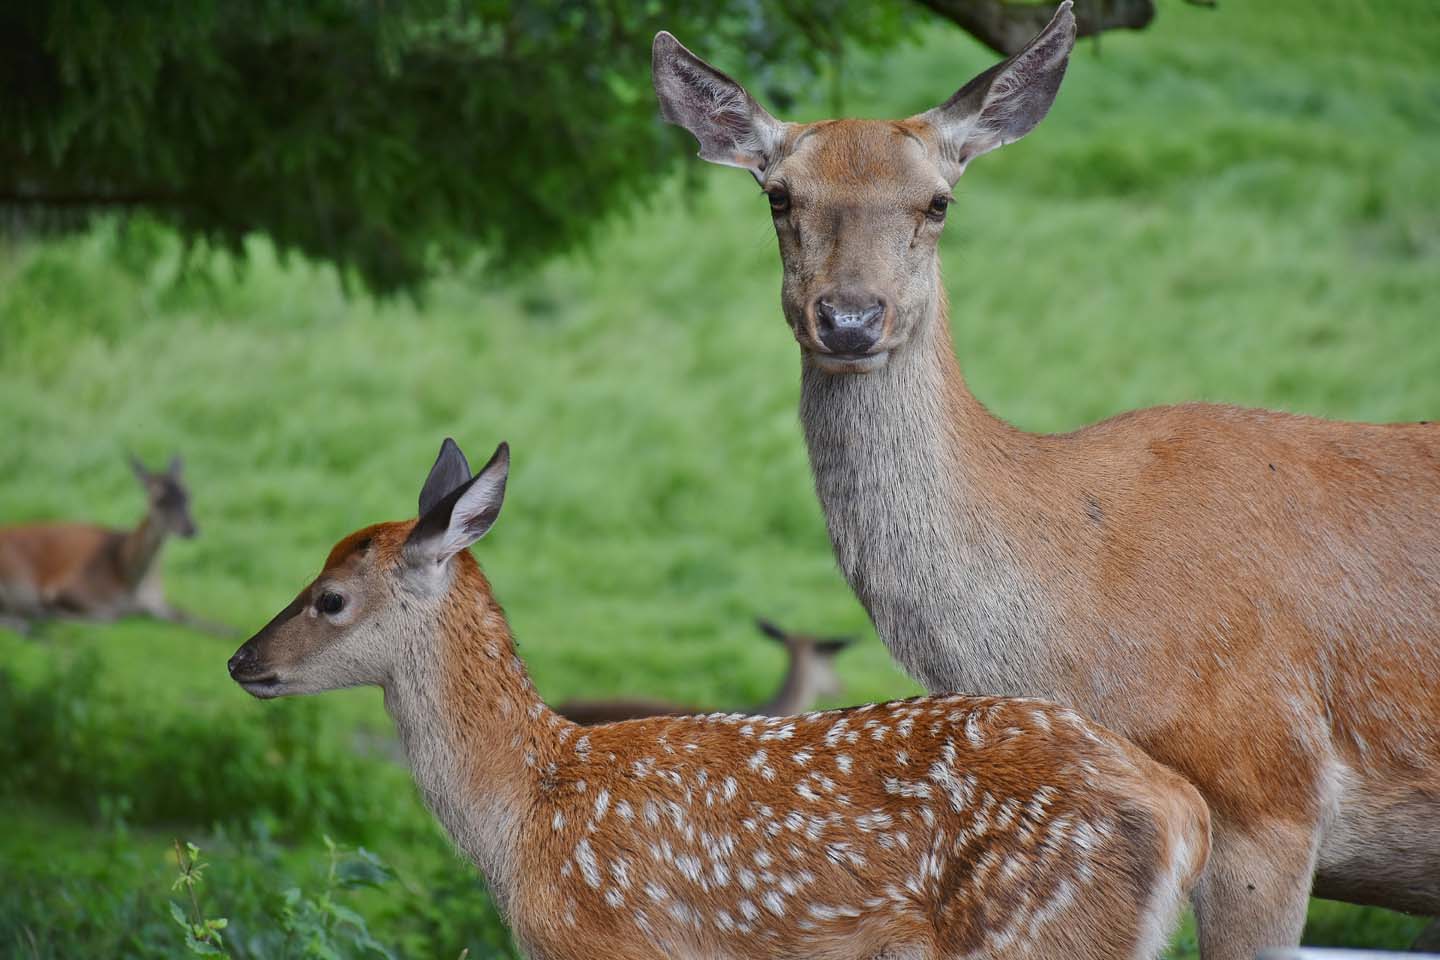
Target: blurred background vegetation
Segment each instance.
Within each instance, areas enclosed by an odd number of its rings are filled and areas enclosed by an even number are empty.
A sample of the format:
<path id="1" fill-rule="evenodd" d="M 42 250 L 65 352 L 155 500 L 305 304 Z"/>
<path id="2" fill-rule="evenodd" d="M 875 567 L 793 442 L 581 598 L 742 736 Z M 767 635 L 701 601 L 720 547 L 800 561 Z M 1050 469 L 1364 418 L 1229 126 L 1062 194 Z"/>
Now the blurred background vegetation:
<path id="1" fill-rule="evenodd" d="M 781 654 L 750 627 L 757 612 L 801 630 L 865 635 L 839 662 L 851 702 L 910 693 L 834 568 L 795 419 L 799 365 L 777 307 L 779 264 L 764 202 L 745 173 L 702 166 L 684 134 L 660 127 L 648 88 L 648 34 L 659 25 L 750 84 L 782 116 L 907 115 L 937 103 L 995 57 L 953 23 L 906 4 L 616 4 L 600 22 L 564 4 L 474 5 L 493 19 L 457 19 L 461 5 L 371 8 L 338 1 L 311 5 L 162 5 L 144 32 L 76 1 L 0 10 L 0 369 L 0 522 L 61 517 L 133 525 L 144 503 L 123 459 L 184 453 L 201 538 L 168 546 L 163 561 L 172 601 L 248 633 L 285 604 L 338 537 L 369 521 L 404 517 L 444 434 L 477 452 L 508 438 L 516 455 L 506 514 L 478 551 L 548 699 L 641 693 L 720 707 L 763 698 L 781 671 Z M 1054 112 L 1032 137 L 976 164 L 962 181 L 943 247 L 957 349 L 975 392 L 1004 417 L 1032 430 L 1065 430 L 1138 405 L 1214 399 L 1350 419 L 1411 421 L 1440 415 L 1440 190 L 1440 7 L 1431 0 L 1275 0 L 1207 9 L 1163 2 L 1153 26 L 1081 43 Z M 0 630 L 0 953 L 27 957 L 174 956 L 185 948 L 169 910 L 178 836 L 198 841 L 210 860 L 195 908 L 230 920 L 225 942 L 234 955 L 506 956 L 509 946 L 470 867 L 455 858 L 397 763 L 378 691 L 257 704 L 225 676 L 233 643 L 138 619 L 109 626 L 55 625 L 28 639 Z M 1421 926 L 1413 918 L 1316 902 L 1310 941 L 1398 947 Z M 513 22 L 525 55 L 498 58 L 488 23 Z M 186 195 L 187 203 L 139 202 L 148 188 Z M 16 99 L 51 79 L 54 103 Z"/>

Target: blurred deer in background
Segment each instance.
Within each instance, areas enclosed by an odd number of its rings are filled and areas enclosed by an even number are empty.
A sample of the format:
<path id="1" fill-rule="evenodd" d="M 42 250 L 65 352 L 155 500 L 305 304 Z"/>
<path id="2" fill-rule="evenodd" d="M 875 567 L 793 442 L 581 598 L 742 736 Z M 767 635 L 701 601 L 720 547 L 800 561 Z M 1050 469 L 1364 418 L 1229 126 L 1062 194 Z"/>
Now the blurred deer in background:
<path id="1" fill-rule="evenodd" d="M 797 957 L 911 960 L 973 956 L 1043 960 L 1143 960 L 1158 954 L 1207 853 L 1209 813 L 1195 788 L 1132 745 L 1064 708 L 1041 702 L 950 696 L 767 719 L 730 715 L 652 718 L 582 729 L 544 706 L 518 657 L 506 619 L 469 547 L 490 529 L 501 509 L 510 463 L 504 444 L 474 478 L 458 448 L 447 439 L 421 492 L 420 519 L 371 525 L 339 541 L 314 581 L 229 660 L 230 675 L 254 696 L 264 698 L 378 684 L 429 807 L 482 871 L 522 950 L 548 960 Z"/>
<path id="2" fill-rule="evenodd" d="M 182 479 L 182 462 L 177 455 L 164 471 L 152 472 L 132 456 L 131 467 L 147 496 L 147 512 L 133 530 L 117 530 L 86 523 L 49 522 L 0 527 L 0 624 L 26 631 L 34 622 L 62 618 L 106 621 L 129 615 L 142 614 L 222 634 L 232 631 L 176 609 L 165 600 L 158 561 L 163 545 L 169 537 L 193 538 L 198 531 L 190 512 L 188 491 Z"/>
<path id="3" fill-rule="evenodd" d="M 955 357 L 936 249 L 957 181 L 976 157 L 1024 137 L 1048 112 L 1066 70 L 1076 31 L 1068 0 L 1026 49 L 976 77 L 941 105 L 905 120 L 777 121 L 738 84 L 662 33 L 653 44 L 654 83 L 665 118 L 692 131 L 706 160 L 748 169 L 765 192 L 781 249 L 783 311 L 802 358 L 801 419 L 816 485 L 839 564 L 894 657 L 929 690 L 1037 696 L 1066 703 L 1132 739 L 1199 785 L 1215 816 L 1214 856 L 1195 897 L 1201 949 L 1208 960 L 1251 960 L 1260 948 L 1298 943 L 1312 887 L 1321 896 L 1427 914 L 1440 912 L 1440 427 L 1422 424 L 1367 425 L 1199 403 L 1133 412 L 1063 436 L 1031 435 L 997 419 L 969 392 Z M 1086 278 L 1055 276 L 1075 296 L 1086 296 Z"/>
<path id="4" fill-rule="evenodd" d="M 786 716 L 806 712 L 821 698 L 836 698 L 843 694 L 843 684 L 834 668 L 834 657 L 853 642 L 853 637 L 824 638 L 786 631 L 767 619 L 758 618 L 756 624 L 760 632 L 785 646 L 788 666 L 779 688 L 770 700 L 739 712 L 764 716 Z M 556 707 L 556 711 L 570 720 L 584 726 L 645 717 L 696 714 L 710 711 L 657 700 L 619 698 L 593 701 L 577 700 L 565 701 Z"/>

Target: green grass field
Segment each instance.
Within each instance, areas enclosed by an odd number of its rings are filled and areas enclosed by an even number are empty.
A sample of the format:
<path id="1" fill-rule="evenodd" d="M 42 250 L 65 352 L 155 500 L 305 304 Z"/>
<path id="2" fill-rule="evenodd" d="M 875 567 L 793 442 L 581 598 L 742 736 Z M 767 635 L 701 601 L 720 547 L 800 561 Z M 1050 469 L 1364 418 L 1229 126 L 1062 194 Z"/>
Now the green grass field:
<path id="1" fill-rule="evenodd" d="M 864 641 L 840 660 L 851 703 L 917 691 L 893 666 L 833 565 L 796 421 L 798 358 L 778 312 L 779 264 L 764 202 L 746 174 L 696 162 L 682 181 L 659 183 L 648 210 L 612 227 L 593 251 L 530 276 L 500 279 L 475 269 L 438 281 L 421 304 L 347 297 L 330 271 L 277 260 L 257 241 L 246 263 L 180 277 L 175 242 L 140 225 L 123 244 L 116 224 L 73 239 L 0 247 L 0 522 L 66 517 L 130 525 L 142 504 L 123 457 L 185 455 L 201 538 L 169 547 L 163 559 L 172 601 L 248 633 L 285 605 L 339 537 L 368 522 L 407 516 L 441 437 L 455 435 L 475 460 L 506 438 L 515 454 L 506 510 L 478 551 L 546 697 L 646 694 L 726 706 L 763 698 L 777 678 L 782 656 L 750 627 L 756 613 L 805 630 L 861 633 Z M 1028 139 L 975 163 L 960 184 L 943 247 L 957 349 L 974 391 L 1001 415 L 1031 430 L 1065 430 L 1128 408 L 1192 399 L 1221 400 L 1348 419 L 1403 420 L 1440 416 L 1440 7 L 1431 2 L 1286 1 L 1203 9 L 1167 2 L 1153 30 L 1081 45 L 1052 116 Z M 373 746 L 389 734 L 378 691 L 353 691 L 306 703 L 254 703 L 225 676 L 234 643 L 140 620 L 106 626 L 58 625 L 31 639 L 1 630 L 0 954 L 23 956 L 170 956 L 184 949 L 166 913 L 174 836 L 197 839 L 217 860 L 205 887 L 212 912 L 231 916 L 236 955 L 269 955 L 259 929 L 281 887 L 316 885 L 322 833 L 373 849 L 400 874 L 385 890 L 352 894 L 375 931 L 414 956 L 503 949 L 470 870 L 449 853 L 403 774 Z M 908 115 L 944 98 L 991 58 L 956 30 L 933 26 L 913 45 L 847 63 L 846 109 L 868 115 Z M 1398 948 L 1423 925 L 1417 919 L 1317 902 L 1310 940 Z"/>

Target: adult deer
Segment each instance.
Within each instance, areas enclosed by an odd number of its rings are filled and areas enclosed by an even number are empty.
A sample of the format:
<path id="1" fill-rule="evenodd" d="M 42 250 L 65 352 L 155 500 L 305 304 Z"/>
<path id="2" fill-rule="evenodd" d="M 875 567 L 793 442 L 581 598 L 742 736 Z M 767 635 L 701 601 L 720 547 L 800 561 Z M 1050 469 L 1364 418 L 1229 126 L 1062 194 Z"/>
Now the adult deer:
<path id="1" fill-rule="evenodd" d="M 230 675 L 255 697 L 303 694 L 362 684 L 380 685 L 426 801 L 482 873 L 527 954 L 547 958 L 701 958 L 810 957 L 904 960 L 972 956 L 1100 960 L 1155 957 L 1203 863 L 1208 843 L 1208 811 L 1194 787 L 1132 745 L 1064 708 L 1043 702 L 960 696 L 912 700 L 784 718 L 725 715 L 653 718 L 581 729 L 547 708 L 530 683 L 499 605 L 468 547 L 489 530 L 500 512 L 510 461 L 504 444 L 474 478 L 458 448 L 447 440 L 421 492 L 420 519 L 367 526 L 337 543 L 318 578 L 230 659 Z"/>
<path id="2" fill-rule="evenodd" d="M 784 646 L 787 658 L 786 671 L 776 692 L 771 698 L 742 712 L 764 716 L 786 716 L 809 711 L 820 697 L 839 697 L 844 688 L 834 668 L 834 657 L 853 642 L 853 637 L 819 637 L 785 630 L 767 619 L 758 618 L 756 624 L 761 633 Z M 703 713 L 708 711 L 658 700 L 621 698 L 608 700 L 573 700 L 560 703 L 555 710 L 570 720 L 584 726 L 647 717 Z"/>
<path id="3" fill-rule="evenodd" d="M 144 614 L 221 634 L 229 630 L 176 609 L 165 600 L 158 560 L 165 542 L 172 536 L 192 539 L 198 532 L 189 508 L 189 493 L 183 481 L 181 458 L 173 457 L 165 470 L 152 472 L 132 456 L 131 467 L 146 494 L 148 511 L 133 530 L 117 530 L 85 523 L 35 523 L 0 528 L 0 623 L 25 630 L 32 622 L 54 618 L 109 620 L 133 614 Z"/>
<path id="4" fill-rule="evenodd" d="M 1066 435 L 1031 435 L 998 420 L 968 391 L 954 355 L 936 250 L 956 182 L 974 158 L 1026 135 L 1050 110 L 1074 43 L 1069 0 L 1027 48 L 976 77 L 940 106 L 903 121 L 777 122 L 738 84 L 662 33 L 654 41 L 654 81 L 665 118 L 692 131 L 705 159 L 750 170 L 768 197 L 783 263 L 782 306 L 802 359 L 801 418 L 816 484 L 839 564 L 895 658 L 930 690 L 1032 695 L 1068 703 L 1135 741 L 1199 785 L 1215 816 L 1214 853 L 1194 900 L 1206 960 L 1248 960 L 1261 947 L 1297 943 L 1311 887 L 1320 896 L 1432 914 L 1440 910 L 1440 426 L 1342 423 L 1257 410 L 1197 404 L 1133 412 Z"/>

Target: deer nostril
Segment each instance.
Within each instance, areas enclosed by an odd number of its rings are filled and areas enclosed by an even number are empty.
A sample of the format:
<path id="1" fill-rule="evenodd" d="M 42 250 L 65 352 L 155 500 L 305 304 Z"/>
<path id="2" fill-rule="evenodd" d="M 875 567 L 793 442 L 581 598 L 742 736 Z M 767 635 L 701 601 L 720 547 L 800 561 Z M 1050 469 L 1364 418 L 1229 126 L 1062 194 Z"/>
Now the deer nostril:
<path id="1" fill-rule="evenodd" d="M 833 299 L 820 298 L 816 301 L 814 309 L 820 342 L 829 350 L 836 353 L 862 353 L 871 349 L 880 339 L 885 308 L 884 301 L 873 296 L 837 297 Z"/>
<path id="2" fill-rule="evenodd" d="M 233 678 L 248 665 L 254 662 L 255 656 L 253 649 L 247 645 L 241 647 L 229 660 L 227 665 L 229 673 Z"/>

